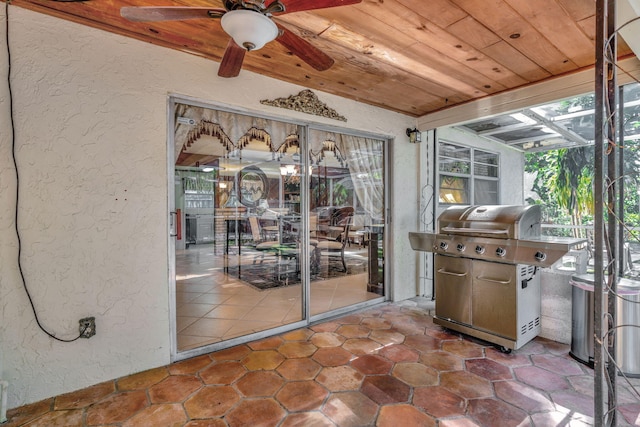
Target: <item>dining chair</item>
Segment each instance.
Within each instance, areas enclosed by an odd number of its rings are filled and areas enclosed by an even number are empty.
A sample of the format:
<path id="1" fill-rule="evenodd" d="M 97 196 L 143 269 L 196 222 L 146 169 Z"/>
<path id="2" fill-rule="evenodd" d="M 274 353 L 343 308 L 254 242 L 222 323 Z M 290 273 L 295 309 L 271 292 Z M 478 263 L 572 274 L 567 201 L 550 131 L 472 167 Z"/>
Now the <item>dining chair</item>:
<path id="1" fill-rule="evenodd" d="M 349 232 L 354 212 L 353 207 L 347 207 L 336 210 L 333 215 L 334 223 L 332 229 L 340 232 L 335 237 L 331 235 L 322 240 L 318 239 L 315 252 L 318 257 L 324 256 L 331 257 L 340 257 L 344 272 L 346 272 L 347 268 L 345 260 L 345 248 L 349 238 Z"/>

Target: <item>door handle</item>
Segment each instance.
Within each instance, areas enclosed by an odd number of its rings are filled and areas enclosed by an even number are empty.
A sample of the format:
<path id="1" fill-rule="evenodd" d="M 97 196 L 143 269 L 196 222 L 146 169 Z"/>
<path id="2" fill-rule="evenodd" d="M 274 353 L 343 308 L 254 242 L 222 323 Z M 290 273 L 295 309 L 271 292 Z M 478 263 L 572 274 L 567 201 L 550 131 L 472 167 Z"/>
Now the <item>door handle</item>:
<path id="1" fill-rule="evenodd" d="M 169 233 L 170 237 L 175 237 L 178 235 L 176 227 L 177 219 L 177 212 L 173 211 L 169 213 Z"/>
<path id="2" fill-rule="evenodd" d="M 504 285 L 512 283 L 511 282 L 511 280 L 504 281 L 488 278 L 479 276 L 475 278 L 478 280 L 480 280 L 493 283 L 504 284 Z"/>
<path id="3" fill-rule="evenodd" d="M 446 271 L 445 269 L 440 269 L 436 271 L 439 273 L 455 276 L 458 277 L 463 277 L 467 275 L 467 273 L 458 273 Z"/>

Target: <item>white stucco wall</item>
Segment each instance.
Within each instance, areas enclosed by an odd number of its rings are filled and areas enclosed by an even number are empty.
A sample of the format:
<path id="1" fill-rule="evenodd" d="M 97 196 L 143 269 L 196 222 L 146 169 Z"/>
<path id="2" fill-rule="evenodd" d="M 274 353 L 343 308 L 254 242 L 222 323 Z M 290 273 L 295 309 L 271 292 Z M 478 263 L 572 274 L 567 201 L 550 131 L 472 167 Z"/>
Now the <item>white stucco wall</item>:
<path id="1" fill-rule="evenodd" d="M 283 117 L 342 126 L 341 122 L 260 105 L 259 100 L 288 96 L 304 89 L 243 71 L 237 79 L 216 78 L 217 63 L 9 6 L 9 19 L 16 153 L 20 174 L 20 200 L 19 223 L 22 240 L 22 267 L 42 324 L 63 339 L 76 336 L 80 317 L 96 315 L 97 336 L 67 344 L 54 341 L 38 330 L 16 267 L 17 243 L 13 222 L 16 188 L 11 152 L 8 88 L 3 77 L 0 94 L 0 378 L 8 380 L 10 408 L 170 362 L 170 320 L 168 295 L 166 117 L 168 92 Z M 402 299 L 415 296 L 415 260 L 405 234 L 417 226 L 417 146 L 408 144 L 403 130 L 414 125 L 415 119 L 316 91 L 321 100 L 349 119 L 345 127 L 399 138 L 392 143 L 394 166 L 392 201 L 393 299 Z M 0 68 L 2 76 L 7 76 L 6 41 L 2 38 Z M 4 35 L 4 7 L 0 27 Z"/>

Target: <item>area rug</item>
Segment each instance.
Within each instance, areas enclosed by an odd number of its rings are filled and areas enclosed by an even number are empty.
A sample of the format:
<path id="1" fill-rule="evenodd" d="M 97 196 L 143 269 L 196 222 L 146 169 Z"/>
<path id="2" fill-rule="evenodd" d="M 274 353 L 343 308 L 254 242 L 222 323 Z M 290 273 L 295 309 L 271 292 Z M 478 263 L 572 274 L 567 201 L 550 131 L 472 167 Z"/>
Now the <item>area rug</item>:
<path id="1" fill-rule="evenodd" d="M 257 258 L 255 264 L 247 264 L 240 266 L 229 267 L 228 272 L 229 275 L 237 278 L 259 290 L 265 290 L 284 286 L 288 286 L 301 283 L 299 271 L 296 271 L 295 259 L 282 261 L 280 264 L 271 260 L 266 259 L 261 262 Z M 342 271 L 342 264 L 340 258 L 332 258 L 328 259 L 324 257 L 319 267 L 312 270 L 311 277 L 311 281 L 324 280 L 352 275 L 365 273 L 367 270 L 367 259 L 360 257 L 353 257 L 345 256 L 345 262 L 347 265 L 347 272 Z"/>

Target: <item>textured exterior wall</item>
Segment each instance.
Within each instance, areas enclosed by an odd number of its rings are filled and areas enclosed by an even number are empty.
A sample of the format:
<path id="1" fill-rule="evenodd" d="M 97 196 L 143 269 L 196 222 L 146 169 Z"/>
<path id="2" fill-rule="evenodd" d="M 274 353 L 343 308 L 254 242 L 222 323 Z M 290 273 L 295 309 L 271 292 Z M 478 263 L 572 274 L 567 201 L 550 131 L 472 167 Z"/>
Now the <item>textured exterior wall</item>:
<path id="1" fill-rule="evenodd" d="M 19 225 L 22 235 L 23 270 L 43 325 L 64 339 L 76 336 L 80 317 L 96 315 L 97 336 L 65 345 L 49 338 L 37 328 L 16 267 L 17 242 L 13 228 L 15 181 L 11 155 L 8 88 L 3 77 L 0 94 L 0 377 L 10 382 L 9 408 L 170 362 L 170 321 L 168 289 L 166 118 L 169 92 L 273 115 L 336 125 L 335 121 L 260 105 L 258 101 L 297 94 L 302 88 L 243 71 L 237 79 L 217 79 L 217 63 L 9 6 L 10 40 L 15 119 L 16 151 L 20 174 L 20 204 Z M 320 99 L 348 118 L 347 127 L 399 138 L 392 145 L 397 166 L 393 183 L 394 245 L 394 298 L 399 299 L 415 296 L 415 259 L 406 240 L 406 232 L 417 225 L 416 147 L 405 142 L 404 130 L 416 121 L 411 118 L 318 92 Z M 6 41 L 2 37 L 0 71 L 7 76 Z"/>

